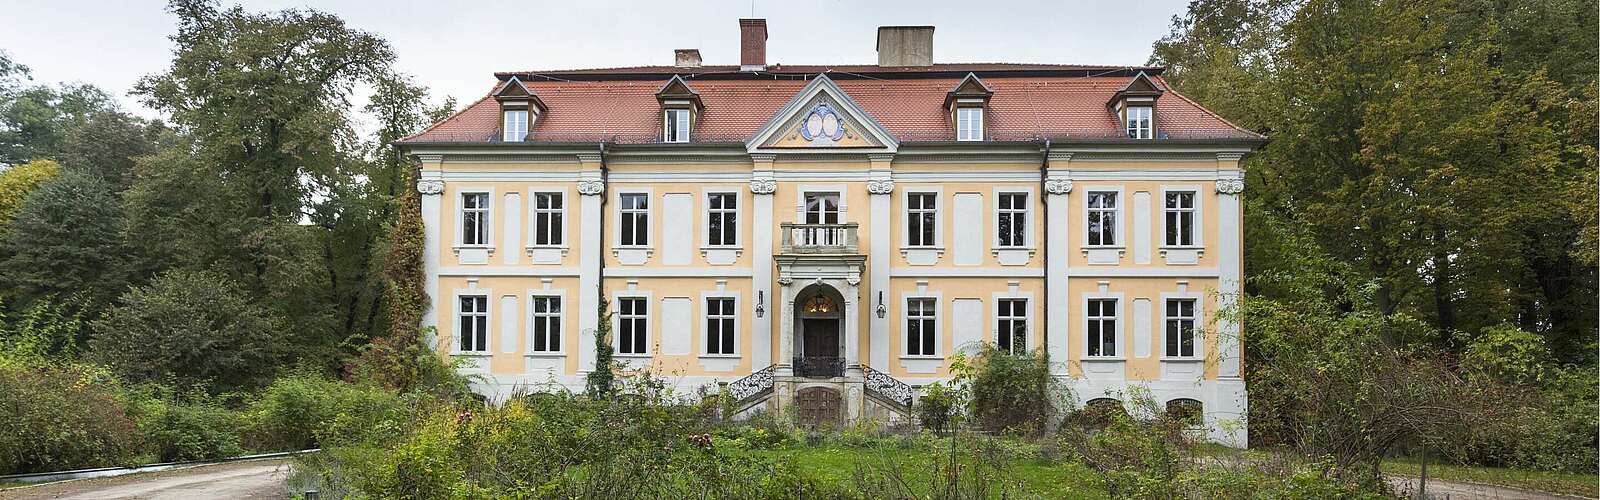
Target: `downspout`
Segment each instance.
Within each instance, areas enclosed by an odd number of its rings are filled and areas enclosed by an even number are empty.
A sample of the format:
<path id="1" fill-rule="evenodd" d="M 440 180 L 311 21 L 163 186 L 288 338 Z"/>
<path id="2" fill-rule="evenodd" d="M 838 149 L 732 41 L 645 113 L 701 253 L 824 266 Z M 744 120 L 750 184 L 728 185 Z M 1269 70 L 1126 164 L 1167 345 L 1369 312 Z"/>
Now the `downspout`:
<path id="1" fill-rule="evenodd" d="M 1045 307 L 1041 316 L 1040 321 L 1042 336 L 1041 347 L 1048 357 L 1049 330 L 1048 315 L 1049 303 L 1049 278 L 1048 274 L 1049 266 L 1048 259 L 1050 255 L 1048 246 L 1050 240 L 1048 194 L 1045 185 L 1047 181 L 1049 158 L 1051 147 L 1051 140 L 1046 138 L 1043 143 L 1041 163 L 1039 168 L 1040 174 L 1040 197 L 1041 205 L 1045 208 L 1040 217 L 1041 227 L 1045 232 L 1043 240 L 1039 245 L 1041 254 L 1045 256 L 1046 262 L 1046 281 L 1041 293 L 1042 303 Z"/>
<path id="2" fill-rule="evenodd" d="M 603 187 L 601 194 L 599 221 L 599 227 L 601 244 L 595 246 L 594 250 L 598 255 L 598 275 L 596 279 L 597 286 L 596 293 L 598 299 L 596 303 L 602 303 L 606 300 L 604 283 L 606 238 L 606 207 L 608 203 L 610 189 L 608 177 L 608 171 L 605 158 L 606 142 L 599 142 L 600 180 Z"/>

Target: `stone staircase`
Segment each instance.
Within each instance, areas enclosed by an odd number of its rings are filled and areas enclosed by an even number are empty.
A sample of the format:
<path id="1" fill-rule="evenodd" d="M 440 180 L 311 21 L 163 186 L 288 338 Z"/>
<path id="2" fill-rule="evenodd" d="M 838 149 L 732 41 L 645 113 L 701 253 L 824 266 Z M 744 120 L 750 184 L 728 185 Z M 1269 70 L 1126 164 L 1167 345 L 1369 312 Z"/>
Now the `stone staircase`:
<path id="1" fill-rule="evenodd" d="M 862 416 L 870 415 L 886 423 L 915 423 L 914 407 L 918 393 L 916 388 L 885 373 L 862 365 L 862 379 L 843 381 L 844 386 L 857 384 L 865 400 Z M 776 364 L 756 371 L 749 375 L 728 384 L 726 389 L 735 402 L 734 415 L 747 415 L 752 410 L 767 404 L 778 394 L 778 385 L 806 381 L 804 376 L 779 377 Z"/>

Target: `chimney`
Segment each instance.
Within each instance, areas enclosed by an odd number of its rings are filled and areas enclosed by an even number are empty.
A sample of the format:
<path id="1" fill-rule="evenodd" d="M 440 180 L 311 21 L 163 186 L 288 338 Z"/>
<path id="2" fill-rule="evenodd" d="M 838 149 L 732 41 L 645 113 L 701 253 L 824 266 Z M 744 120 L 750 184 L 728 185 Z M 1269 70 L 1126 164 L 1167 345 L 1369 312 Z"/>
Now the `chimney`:
<path id="1" fill-rule="evenodd" d="M 698 49 L 676 49 L 674 66 L 681 68 L 699 68 L 703 65 L 701 55 Z"/>
<path id="2" fill-rule="evenodd" d="M 765 19 L 740 19 L 741 41 L 741 71 L 761 71 L 766 69 L 766 51 L 767 29 Z"/>
<path id="3" fill-rule="evenodd" d="M 878 28 L 877 49 L 879 61 L 877 65 L 885 67 L 911 67 L 916 66 L 925 67 L 933 65 L 933 40 L 934 26 L 883 26 Z"/>

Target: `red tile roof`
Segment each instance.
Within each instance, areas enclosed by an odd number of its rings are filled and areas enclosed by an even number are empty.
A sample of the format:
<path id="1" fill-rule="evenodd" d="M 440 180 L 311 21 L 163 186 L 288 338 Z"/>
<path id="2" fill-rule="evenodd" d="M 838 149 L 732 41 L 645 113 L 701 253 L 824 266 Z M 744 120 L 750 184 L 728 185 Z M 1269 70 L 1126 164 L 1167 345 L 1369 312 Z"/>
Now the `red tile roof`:
<path id="1" fill-rule="evenodd" d="M 654 94 L 672 74 L 681 74 L 702 100 L 705 110 L 691 135 L 691 142 L 744 142 L 818 73 L 827 72 L 839 87 L 902 142 L 955 140 L 944 105 L 947 92 L 968 72 L 975 72 L 993 91 L 986 126 L 990 141 L 1019 141 L 1044 139 L 1125 139 L 1122 128 L 1105 103 L 1140 70 L 1158 75 L 1159 68 L 984 63 L 980 64 L 943 64 L 919 68 L 884 68 L 876 66 L 772 66 L 762 73 L 740 73 L 735 66 L 705 66 L 692 73 L 668 66 L 498 73 L 500 80 L 515 76 L 549 108 L 532 126 L 529 141 L 647 143 L 660 142 L 660 105 Z M 1262 139 L 1259 134 L 1239 128 L 1170 89 L 1156 104 L 1157 131 L 1171 139 Z M 411 143 L 495 141 L 499 123 L 499 104 L 488 95 L 450 118 L 404 140 Z"/>

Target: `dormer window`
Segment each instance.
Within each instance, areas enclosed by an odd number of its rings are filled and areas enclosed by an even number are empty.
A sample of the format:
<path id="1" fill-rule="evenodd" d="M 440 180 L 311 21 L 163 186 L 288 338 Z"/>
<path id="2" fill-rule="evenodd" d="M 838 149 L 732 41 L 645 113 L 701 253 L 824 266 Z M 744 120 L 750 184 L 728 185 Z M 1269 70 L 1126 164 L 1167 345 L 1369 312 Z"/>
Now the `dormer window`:
<path id="1" fill-rule="evenodd" d="M 664 109 L 663 116 L 664 127 L 663 132 L 663 142 L 676 143 L 689 143 L 690 121 L 691 111 L 687 108 Z"/>
<path id="2" fill-rule="evenodd" d="M 527 140 L 533 123 L 545 109 L 541 100 L 524 86 L 516 76 L 511 76 L 492 94 L 501 106 L 502 122 L 500 137 L 501 142 L 522 142 Z"/>
<path id="3" fill-rule="evenodd" d="M 957 124 L 957 141 L 982 141 L 984 136 L 983 108 L 976 106 L 963 106 L 956 109 Z"/>
<path id="4" fill-rule="evenodd" d="M 945 106 L 950 111 L 957 141 L 983 141 L 985 137 L 985 113 L 989 99 L 994 92 L 973 73 L 969 73 L 965 78 L 947 93 Z"/>
<path id="5" fill-rule="evenodd" d="M 508 109 L 503 112 L 503 135 L 502 140 L 505 142 L 520 142 L 526 139 L 528 132 L 528 110 L 524 109 Z"/>
<path id="6" fill-rule="evenodd" d="M 1165 91 L 1157 82 L 1141 71 L 1115 92 L 1107 105 L 1122 121 L 1127 137 L 1131 139 L 1153 139 L 1161 136 L 1156 131 L 1155 109 L 1156 102 Z"/>
<path id="7" fill-rule="evenodd" d="M 1151 117 L 1153 108 L 1149 106 L 1129 106 L 1126 112 L 1126 130 L 1129 138 L 1138 139 L 1149 139 L 1153 137 L 1153 131 Z"/>
<path id="8" fill-rule="evenodd" d="M 691 131 L 702 109 L 702 105 L 699 94 L 686 83 L 680 76 L 674 75 L 656 93 L 662 112 L 662 143 L 690 143 Z"/>

